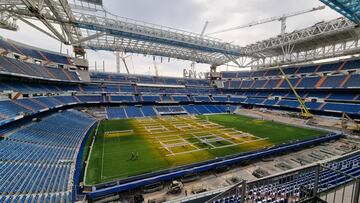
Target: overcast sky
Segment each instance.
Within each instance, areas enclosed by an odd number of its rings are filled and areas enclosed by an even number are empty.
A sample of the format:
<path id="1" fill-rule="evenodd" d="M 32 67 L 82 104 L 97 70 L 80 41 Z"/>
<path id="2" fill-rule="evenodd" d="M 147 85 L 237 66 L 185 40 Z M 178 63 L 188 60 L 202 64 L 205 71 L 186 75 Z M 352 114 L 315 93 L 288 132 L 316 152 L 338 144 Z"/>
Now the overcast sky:
<path id="1" fill-rule="evenodd" d="M 115 0 L 103 0 L 105 8 L 112 13 L 120 16 L 181 29 L 193 32 L 200 33 L 206 21 L 209 21 L 207 32 L 211 32 L 244 24 L 261 19 L 312 8 L 323 4 L 317 0 Z M 280 22 L 274 22 L 257 26 L 220 34 L 213 36 L 215 37 L 244 46 L 251 43 L 278 35 L 280 32 Z M 20 23 L 20 32 L 13 32 L 4 30 L 0 30 L 0 35 L 7 38 L 34 46 L 59 52 L 60 50 L 60 43 L 39 32 L 24 24 Z M 341 16 L 328 7 L 323 10 L 287 19 L 287 31 L 304 28 L 324 20 L 330 20 Z M 190 67 L 191 62 L 187 61 L 175 60 L 160 62 L 159 56 L 157 59 L 157 65 L 161 76 L 182 76 L 183 69 Z M 144 57 L 135 54 L 128 58 L 128 64 L 131 70 L 138 74 L 155 74 L 153 61 L 152 57 Z M 88 51 L 88 58 L 91 66 L 94 66 L 95 61 L 102 66 L 102 61 L 105 60 L 106 71 L 116 71 L 115 56 L 112 52 L 97 51 L 99 52 Z M 209 65 L 203 64 L 196 64 L 197 71 L 205 72 L 209 70 Z M 63 54 L 67 51 L 72 52 L 72 48 L 63 46 Z M 122 64 L 121 71 L 125 71 Z M 226 66 L 220 69 L 225 70 Z"/>

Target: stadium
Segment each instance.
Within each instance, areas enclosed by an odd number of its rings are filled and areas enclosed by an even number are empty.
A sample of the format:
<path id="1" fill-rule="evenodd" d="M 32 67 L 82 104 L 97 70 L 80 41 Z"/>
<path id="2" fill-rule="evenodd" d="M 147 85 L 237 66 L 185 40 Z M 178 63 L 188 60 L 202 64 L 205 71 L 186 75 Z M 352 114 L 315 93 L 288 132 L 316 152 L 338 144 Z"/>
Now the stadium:
<path id="1" fill-rule="evenodd" d="M 204 1 L 191 0 L 170 3 L 164 0 L 149 2 L 145 1 L 59 0 L 0 0 L 0 165 L 0 202 L 13 203 L 117 202 L 130 203 L 181 203 L 280 203 L 297 202 L 360 203 L 360 0 L 326 0 L 286 1 L 282 0 Z M 197 11 L 208 18 L 200 31 L 190 30 L 198 25 Z M 126 13 L 136 16 L 140 9 L 144 16 L 150 11 L 146 22 L 127 18 Z M 216 11 L 224 8 L 243 16 L 238 21 L 228 13 L 221 15 Z M 178 23 L 186 20 L 190 31 L 179 29 Z M 159 5 L 167 13 L 162 16 L 153 9 Z M 282 1 L 282 9 L 280 14 L 275 5 Z M 241 30 L 244 36 L 232 34 Z M 316 7 L 306 8 L 308 2 Z"/>

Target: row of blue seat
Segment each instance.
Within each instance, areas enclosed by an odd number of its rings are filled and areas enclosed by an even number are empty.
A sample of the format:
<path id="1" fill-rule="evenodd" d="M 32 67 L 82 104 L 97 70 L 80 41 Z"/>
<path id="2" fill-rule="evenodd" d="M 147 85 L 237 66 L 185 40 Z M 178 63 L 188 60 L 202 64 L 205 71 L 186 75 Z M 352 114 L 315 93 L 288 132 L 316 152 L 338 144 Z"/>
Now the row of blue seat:
<path id="1" fill-rule="evenodd" d="M 28 98 L 24 99 L 0 101 L 0 125 L 7 123 L 19 118 L 58 107 L 74 104 L 95 103 L 108 103 L 129 102 L 131 103 L 136 101 L 138 102 L 149 101 L 147 102 L 162 101 L 161 96 L 143 96 L 125 95 L 111 96 L 89 95 L 80 95 L 78 96 L 65 96 L 43 97 Z M 299 103 L 292 95 L 288 93 L 286 98 L 277 100 L 273 98 L 263 97 L 239 96 L 233 96 L 229 97 L 225 96 L 213 96 L 212 98 L 206 95 L 200 96 L 175 95 L 167 96 L 173 100 L 178 101 L 193 101 L 197 104 L 200 104 L 204 102 L 210 102 L 214 104 L 218 102 L 224 102 L 248 104 L 261 105 L 270 107 L 275 106 L 280 107 L 299 108 Z M 334 100 L 353 97 L 352 95 L 338 94 L 329 98 L 324 102 L 307 101 L 306 103 L 307 107 L 313 110 L 335 112 L 344 112 L 352 114 L 360 114 L 360 104 L 354 100 L 354 103 L 344 103 Z M 144 112 L 138 112 L 136 108 L 129 112 L 130 117 L 140 117 L 144 116 Z M 356 101 L 359 101 L 360 97 L 358 96 Z M 275 92 L 272 96 L 272 97 L 276 96 Z M 149 111 L 145 114 L 151 114 Z"/>
<path id="2" fill-rule="evenodd" d="M 138 118 L 148 116 L 155 116 L 156 114 L 153 109 L 152 112 L 149 108 L 145 108 L 145 113 L 144 113 L 142 108 L 141 107 L 129 106 L 127 107 L 108 107 L 107 110 L 107 115 L 109 119 L 115 119 L 134 118 Z"/>
<path id="3" fill-rule="evenodd" d="M 315 89 L 328 88 L 326 89 L 333 88 L 360 88 L 360 74 L 354 74 L 352 75 L 344 75 L 322 76 L 323 77 L 316 76 L 292 78 L 288 79 L 294 87 L 300 89 Z M 281 78 L 269 79 L 259 79 L 245 78 L 241 80 L 235 80 L 235 79 L 224 81 L 224 88 L 227 89 L 291 89 L 287 81 Z"/>
<path id="4" fill-rule="evenodd" d="M 260 97 L 279 96 L 291 98 L 295 98 L 295 95 L 290 90 L 281 92 L 256 90 L 227 90 L 221 92 L 209 89 L 208 90 L 195 88 L 190 92 L 184 89 L 183 91 L 178 90 L 171 92 L 167 90 L 158 91 L 158 89 L 147 89 L 143 91 L 141 90 L 136 91 L 133 86 L 132 89 L 127 93 L 132 94 L 134 93 L 157 94 L 155 95 L 145 95 L 138 101 L 205 101 L 209 102 L 209 98 L 202 96 L 190 98 L 186 95 L 193 94 L 212 94 L 215 96 L 210 101 L 227 101 L 226 96 L 216 96 L 220 94 L 227 94 L 243 96 L 255 96 Z M 88 90 L 84 87 L 76 85 L 61 85 L 63 86 L 55 85 L 49 85 L 47 86 L 39 84 L 34 84 L 30 85 L 25 83 L 7 82 L 0 82 L 0 91 L 12 90 L 24 93 L 63 93 L 67 91 L 71 91 L 92 93 L 92 90 Z M 304 98 L 309 97 L 313 97 L 330 99 L 337 100 L 344 100 L 351 101 L 360 100 L 360 94 L 355 91 L 342 92 L 320 91 L 298 91 L 299 95 Z M 127 96 L 113 97 L 113 101 L 134 101 L 131 95 Z M 98 89 L 102 92 L 107 92 L 109 89 Z M 156 96 L 162 94 L 160 98 Z M 116 90 L 114 93 L 120 90 Z"/>
<path id="5" fill-rule="evenodd" d="M 71 91 L 72 92 L 103 93 L 107 92 L 114 93 L 120 92 L 137 93 L 143 93 L 182 94 L 215 94 L 218 92 L 214 88 L 197 86 L 185 88 L 171 88 L 149 87 L 138 87 L 128 84 L 109 84 L 103 85 L 97 84 L 81 85 L 51 84 L 29 83 L 17 82 L 5 81 L 1 82 L 0 80 L 0 91 L 10 91 L 19 92 L 24 94 L 33 93 L 62 93 Z"/>
<path id="6" fill-rule="evenodd" d="M 359 101 L 360 99 L 360 95 L 359 93 L 355 91 L 347 92 L 343 91 L 339 92 L 319 91 L 298 91 L 299 96 L 304 99 L 307 98 L 325 99 L 328 100 L 349 101 Z M 272 97 L 280 97 L 289 99 L 290 98 L 296 98 L 293 92 L 291 91 L 283 91 L 279 92 L 273 91 L 253 91 L 249 90 L 251 91 L 237 91 L 231 94 L 233 98 L 236 94 L 236 96 L 249 97 L 261 97 L 265 98 Z M 221 97 L 225 97 L 223 96 L 213 96 L 213 100 L 216 101 L 222 101 L 225 99 L 223 98 L 218 98 Z"/>
<path id="7" fill-rule="evenodd" d="M 185 111 L 183 107 L 181 106 L 158 106 L 160 107 L 155 107 L 156 111 L 160 113 L 161 114 L 169 114 L 184 113 Z"/>
<path id="8" fill-rule="evenodd" d="M 186 105 L 184 106 L 183 106 L 188 113 L 197 115 L 208 114 L 214 114 L 225 113 L 229 111 L 232 112 L 237 108 L 234 106 L 230 106 L 228 110 L 228 107 L 224 105 Z"/>
<path id="9" fill-rule="evenodd" d="M 47 67 L 37 64 L 30 63 L 11 58 L 0 56 L 0 71 L 4 73 L 4 74 L 8 73 L 9 74 L 16 74 L 26 76 L 30 76 L 44 79 L 48 80 L 73 81 L 80 81 L 78 74 L 74 71 L 70 71 L 67 69 L 59 68 Z"/>
<path id="10" fill-rule="evenodd" d="M 18 129 L 12 129 L 12 131 L 4 135 L 4 139 L 0 141 L 0 195 L 5 202 L 30 202 L 34 199 L 47 199 L 58 199 L 64 202 L 72 201 L 73 183 L 73 177 L 75 165 L 73 161 L 77 157 L 78 149 L 90 127 L 93 123 L 94 119 L 85 114 L 75 110 L 69 110 L 44 118 L 39 122 L 30 124 Z"/>
<path id="11" fill-rule="evenodd" d="M 326 64 L 314 65 L 310 65 L 298 67 L 291 67 L 283 68 L 283 70 L 287 75 L 298 74 L 304 74 L 309 73 L 307 74 L 318 72 L 333 72 L 342 70 L 359 69 L 360 67 L 360 60 L 358 59 L 356 60 L 350 60 L 343 62 L 335 62 Z M 274 69 L 265 70 L 249 71 L 225 71 L 221 72 L 223 78 L 239 78 L 260 77 L 277 76 L 282 75 L 278 68 L 274 68 Z"/>
<path id="12" fill-rule="evenodd" d="M 4 196 L 0 197 L 0 202 L 9 203 L 31 203 L 35 202 L 48 203 L 64 203 L 71 202 L 72 200 L 72 193 L 70 192 L 67 192 L 63 193 L 46 194 L 26 195 L 14 195 Z"/>
<path id="13" fill-rule="evenodd" d="M 5 50 L 9 52 L 11 52 L 29 57 L 35 59 L 45 61 L 49 61 L 61 64 L 69 64 L 69 62 L 68 57 L 61 54 L 56 54 L 49 51 L 45 51 L 42 49 L 31 48 L 27 46 L 21 45 L 21 44 L 8 41 L 1 39 L 0 40 L 0 48 Z"/>
<path id="14" fill-rule="evenodd" d="M 308 170 L 310 171 L 298 172 L 285 180 L 280 182 L 278 178 L 273 179 L 275 181 L 268 180 L 264 182 L 256 181 L 248 184 L 247 190 L 244 198 L 246 202 L 258 202 L 283 203 L 297 201 L 301 200 L 305 195 L 303 188 L 307 188 L 309 190 L 313 190 L 315 183 L 315 170 Z M 349 176 L 344 175 L 334 171 L 334 170 L 340 171 L 343 173 L 348 174 L 354 177 L 360 177 L 360 152 L 357 152 L 343 159 L 341 159 L 327 163 L 326 165 L 335 170 L 326 169 L 325 168 L 321 169 L 319 174 L 318 191 L 320 192 L 329 190 L 350 180 Z M 230 189 L 229 191 L 225 192 L 226 196 L 217 199 L 212 202 L 216 203 L 241 203 L 242 196 Z"/>
<path id="15" fill-rule="evenodd" d="M 280 91 L 250 90 L 228 90 L 218 91 L 214 89 L 202 89 L 192 88 L 191 91 L 187 89 L 173 89 L 173 91 L 169 91 L 169 89 L 163 89 L 161 90 L 157 88 L 137 89 L 133 86 L 125 90 L 121 87 L 113 91 L 105 88 L 99 89 L 99 86 L 96 88 L 100 91 L 88 90 L 85 86 L 73 85 L 50 85 L 46 86 L 41 84 L 31 84 L 11 82 L 0 82 L 0 91 L 6 91 L 11 90 L 24 93 L 64 93 L 69 91 L 89 93 L 98 92 L 106 92 L 115 93 L 120 91 L 125 93 L 129 93 L 129 95 L 123 96 L 114 96 L 110 99 L 114 101 L 134 101 L 135 98 L 131 94 L 137 93 L 144 94 L 138 101 L 206 101 L 204 102 L 217 101 L 223 102 L 228 101 L 226 95 L 220 95 L 223 94 L 228 94 L 242 96 L 254 96 L 259 97 L 280 96 L 290 98 L 295 98 L 295 95 L 290 90 L 278 92 Z M 340 100 L 353 101 L 360 100 L 360 94 L 355 91 L 318 91 L 310 91 L 298 90 L 299 95 L 304 98 L 314 97 L 318 98 L 322 98 L 330 100 Z M 200 96 L 190 97 L 186 96 L 192 94 L 194 95 L 201 94 L 210 94 L 215 95 L 211 98 Z M 156 96 L 161 94 L 161 96 Z"/>
<path id="16" fill-rule="evenodd" d="M 157 116 L 158 114 L 163 115 L 168 114 L 166 115 L 173 114 L 192 114 L 196 115 L 209 114 L 219 114 L 229 112 L 227 111 L 233 112 L 237 107 L 233 106 L 228 107 L 224 105 L 185 105 L 181 106 L 146 106 L 138 107 L 134 106 L 124 107 L 107 107 L 107 115 L 108 119 L 116 119 L 137 118 L 150 116 Z"/>
<path id="17" fill-rule="evenodd" d="M 186 78 L 166 77 L 159 77 L 143 75 L 137 75 L 117 74 L 113 73 L 95 72 L 90 72 L 90 74 L 92 81 L 111 81 L 116 82 L 135 83 L 156 84 L 180 85 L 199 86 L 209 86 L 209 81 L 202 79 L 190 79 Z"/>

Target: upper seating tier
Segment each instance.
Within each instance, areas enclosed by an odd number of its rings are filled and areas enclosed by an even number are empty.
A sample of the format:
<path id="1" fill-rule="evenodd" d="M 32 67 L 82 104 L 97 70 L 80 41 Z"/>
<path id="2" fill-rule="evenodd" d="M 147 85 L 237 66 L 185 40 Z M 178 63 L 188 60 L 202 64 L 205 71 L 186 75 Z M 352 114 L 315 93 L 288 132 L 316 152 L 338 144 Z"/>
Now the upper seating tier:
<path id="1" fill-rule="evenodd" d="M 352 70 L 360 69 L 360 59 L 349 59 L 351 60 L 340 62 L 335 62 L 323 64 L 310 65 L 297 67 L 284 67 L 283 70 L 287 75 L 300 74 L 307 74 L 322 73 L 354 69 Z M 254 78 L 274 76 L 281 76 L 281 75 L 280 71 L 276 68 L 267 70 L 247 71 L 225 71 L 221 72 L 223 78 Z"/>
<path id="2" fill-rule="evenodd" d="M 154 76 L 142 75 L 134 75 L 122 74 L 114 73 L 94 72 L 90 72 L 90 74 L 92 81 L 118 82 L 121 83 L 132 83 L 151 84 L 155 84 L 162 85 L 160 84 L 169 85 L 180 85 L 206 87 L 210 87 L 210 84 L 208 80 L 202 79 L 191 79 L 185 78 L 167 77 L 157 76 L 159 77 Z"/>
<path id="3" fill-rule="evenodd" d="M 2 56 L 0 56 L 0 74 L 14 74 L 20 76 L 37 78 L 46 80 L 65 81 L 71 81 L 76 82 L 81 80 L 76 72 L 77 71 L 71 71 L 67 69 L 62 68 L 58 68 L 48 67 L 42 65 L 31 63 L 25 62 L 18 59 L 11 58 Z"/>
<path id="4" fill-rule="evenodd" d="M 52 62 L 60 64 L 70 65 L 70 62 L 69 57 L 62 54 L 57 53 L 49 51 L 45 51 L 45 50 L 28 46 L 12 41 L 1 39 L 0 40 L 0 49 L 3 49 L 9 52 L 11 52 L 22 55 L 39 60 Z"/>

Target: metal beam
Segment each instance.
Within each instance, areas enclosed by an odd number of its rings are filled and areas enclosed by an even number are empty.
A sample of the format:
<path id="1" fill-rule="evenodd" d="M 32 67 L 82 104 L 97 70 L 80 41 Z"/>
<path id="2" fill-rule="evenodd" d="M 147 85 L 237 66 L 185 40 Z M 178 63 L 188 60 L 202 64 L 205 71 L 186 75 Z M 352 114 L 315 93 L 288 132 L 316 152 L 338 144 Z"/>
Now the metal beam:
<path id="1" fill-rule="evenodd" d="M 128 53 L 137 53 L 145 55 L 154 55 L 173 58 L 184 60 L 189 60 L 194 61 L 198 63 L 223 64 L 230 59 L 220 54 L 219 55 L 199 52 L 197 54 L 193 54 L 193 50 L 175 48 L 170 46 L 162 45 L 146 42 L 140 42 L 135 40 L 115 38 L 107 36 L 102 37 L 88 41 L 80 46 L 84 47 L 83 48 L 99 50 L 118 51 L 122 51 Z"/>
<path id="2" fill-rule="evenodd" d="M 203 35 L 120 17 L 107 12 L 102 7 L 97 5 L 90 7 L 69 4 L 67 0 L 22 0 L 0 0 L 0 11 L 12 16 L 19 16 L 25 19 L 40 20 L 48 27 L 52 34 L 42 29 L 44 33 L 65 43 L 91 49 L 129 52 L 147 55 L 155 55 L 210 64 L 216 66 L 232 61 L 240 67 L 249 66 L 255 68 L 262 68 L 278 64 L 286 64 L 308 62 L 314 60 L 356 53 L 359 49 L 358 44 L 360 34 L 357 24 L 345 18 L 341 18 L 326 22 L 322 22 L 310 27 L 258 42 L 244 47 Z M 283 55 L 283 47 L 292 47 L 291 54 Z M 61 27 L 60 32 L 56 27 Z M 238 62 L 239 57 L 243 62 Z"/>
<path id="3" fill-rule="evenodd" d="M 99 32 L 101 33 L 95 33 L 97 34 L 90 35 L 86 37 L 85 37 L 73 42 L 72 45 L 77 45 L 82 43 L 86 41 L 89 41 L 100 37 L 105 35 L 105 33 L 103 33 Z"/>
<path id="4" fill-rule="evenodd" d="M 37 18 L 62 42 L 66 44 L 68 44 L 68 40 L 49 22 L 47 20 L 41 13 L 42 9 L 43 9 L 43 5 L 42 1 L 39 1 L 38 4 L 37 4 L 31 0 L 23 0 L 24 3 L 27 7 L 30 12 Z M 57 15 L 56 13 L 55 15 Z"/>
<path id="5" fill-rule="evenodd" d="M 294 52 L 289 55 L 285 59 L 284 55 L 269 56 L 265 58 L 260 58 L 252 62 L 249 66 L 256 69 L 260 69 L 269 67 L 273 67 L 277 65 L 286 65 L 302 63 L 307 63 L 312 61 L 330 58 L 356 54 L 360 53 L 359 39 L 355 39 L 350 41 L 335 43 L 329 45 L 313 49 L 302 50 Z"/>
<path id="6" fill-rule="evenodd" d="M 5 29 L 11 30 L 13 31 L 17 31 L 18 29 L 18 24 L 17 26 L 16 21 L 9 13 L 5 12 L 1 12 L 0 15 L 0 28 Z"/>
<path id="7" fill-rule="evenodd" d="M 197 34 L 195 35 L 190 35 L 173 31 L 164 30 L 154 27 L 143 26 L 136 24 L 110 20 L 105 18 L 100 18 L 83 14 L 80 16 L 78 16 L 78 27 L 89 30 L 93 30 L 106 33 L 113 36 L 125 38 L 129 38 L 140 41 L 146 41 L 166 45 L 184 48 L 192 49 L 197 51 L 201 51 L 226 54 L 236 56 L 241 56 L 241 47 L 232 45 L 228 43 L 223 42 L 204 38 Z"/>
<path id="8" fill-rule="evenodd" d="M 18 20 L 19 19 L 30 26 L 43 33 L 56 40 L 60 40 L 58 38 L 51 33 L 43 29 L 36 25 L 25 19 L 20 16 L 17 16 Z"/>
<path id="9" fill-rule="evenodd" d="M 249 46 L 244 47 L 244 55 L 250 55 L 256 53 L 264 53 L 267 55 L 274 55 L 270 53 L 276 49 L 280 49 L 283 46 L 290 44 L 300 44 L 311 40 L 322 39 L 327 36 L 336 34 L 340 32 L 344 32 L 352 30 L 358 26 L 351 21 L 347 19 L 343 18 L 339 18 L 334 20 L 326 22 L 322 22 L 310 27 L 280 36 L 257 42 L 258 43 L 247 45 Z M 277 53 L 281 53 L 281 50 L 280 51 Z M 267 52 L 271 54 L 266 54 Z"/>
<path id="10" fill-rule="evenodd" d="M 355 23 L 360 24 L 360 0 L 319 0 L 322 2 L 327 5 L 331 8 L 338 12 L 347 18 Z"/>

